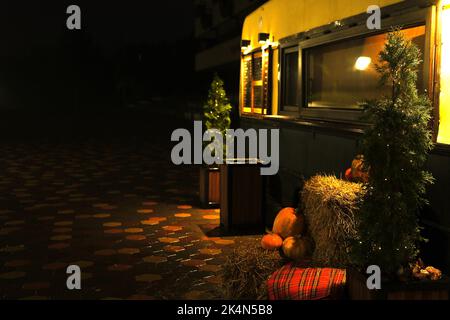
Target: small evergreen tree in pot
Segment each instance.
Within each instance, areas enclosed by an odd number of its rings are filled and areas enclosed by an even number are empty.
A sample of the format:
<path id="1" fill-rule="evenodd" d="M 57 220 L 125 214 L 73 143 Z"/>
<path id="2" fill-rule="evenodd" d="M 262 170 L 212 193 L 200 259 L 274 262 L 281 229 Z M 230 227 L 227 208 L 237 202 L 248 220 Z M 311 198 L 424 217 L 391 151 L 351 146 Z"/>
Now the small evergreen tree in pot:
<path id="1" fill-rule="evenodd" d="M 427 96 L 419 94 L 416 86 L 421 58 L 420 50 L 398 30 L 394 30 L 388 34 L 385 48 L 380 54 L 376 69 L 381 77 L 381 84 L 392 89 L 390 96 L 364 103 L 365 113 L 371 125 L 366 131 L 363 140 L 363 149 L 365 165 L 370 172 L 369 182 L 366 186 L 366 193 L 362 202 L 359 220 L 359 235 L 352 248 L 352 252 L 355 264 L 360 267 L 371 265 L 378 265 L 384 274 L 391 277 L 417 257 L 419 242 L 425 240 L 421 237 L 418 219 L 419 208 L 427 202 L 424 198 L 426 186 L 434 181 L 432 175 L 424 170 L 427 156 L 433 145 L 429 124 L 431 117 L 431 103 Z"/>
<path id="2" fill-rule="evenodd" d="M 227 97 L 224 87 L 224 83 L 222 79 L 216 74 L 215 74 L 209 91 L 208 98 L 203 110 L 204 110 L 205 125 L 207 129 L 215 129 L 219 130 L 224 138 L 226 137 L 226 130 L 230 128 L 231 121 L 230 117 L 230 113 L 232 108 Z M 224 142 L 224 152 L 223 156 L 226 157 L 225 146 L 225 140 Z"/>
<path id="3" fill-rule="evenodd" d="M 207 129 L 217 129 L 222 135 L 222 139 L 225 140 L 226 134 L 226 130 L 230 128 L 231 121 L 230 116 L 230 112 L 232 108 L 226 95 L 224 88 L 224 83 L 216 73 L 211 84 L 207 100 L 203 108 L 204 118 L 204 122 Z M 202 206 L 207 207 L 217 207 L 220 202 L 220 190 L 221 186 L 220 177 L 220 171 L 216 165 L 204 166 L 200 167 L 200 188 L 199 193 Z M 211 142 L 204 142 L 205 151 L 208 150 L 214 160 L 219 160 L 219 156 L 216 152 L 218 146 L 214 135 Z M 225 141 L 220 141 L 223 143 L 222 160 L 226 157 L 226 145 Z"/>

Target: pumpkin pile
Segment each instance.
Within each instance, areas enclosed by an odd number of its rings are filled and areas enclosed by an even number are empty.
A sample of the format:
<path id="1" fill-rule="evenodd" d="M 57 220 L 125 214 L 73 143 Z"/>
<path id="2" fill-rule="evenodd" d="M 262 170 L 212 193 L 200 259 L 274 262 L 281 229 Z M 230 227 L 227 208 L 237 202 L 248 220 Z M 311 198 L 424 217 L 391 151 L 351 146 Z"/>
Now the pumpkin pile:
<path id="1" fill-rule="evenodd" d="M 421 280 L 428 279 L 433 281 L 440 280 L 442 277 L 442 272 L 438 269 L 431 266 L 426 266 L 420 258 L 415 264 L 410 265 L 412 277 L 416 279 Z"/>
<path id="2" fill-rule="evenodd" d="M 347 181 L 361 183 L 367 183 L 369 179 L 369 173 L 367 168 L 365 168 L 364 163 L 364 159 L 363 155 L 357 155 L 353 161 L 352 162 L 351 168 L 347 169 L 345 173 L 345 178 Z"/>
<path id="3" fill-rule="evenodd" d="M 309 238 L 305 237 L 305 220 L 303 215 L 296 212 L 296 209 L 289 207 L 281 210 L 276 217 L 273 226 L 272 231 L 264 236 L 261 241 L 261 245 L 264 249 L 271 250 L 282 250 L 283 254 L 288 258 L 295 261 L 300 261 L 312 253 L 312 243 Z"/>

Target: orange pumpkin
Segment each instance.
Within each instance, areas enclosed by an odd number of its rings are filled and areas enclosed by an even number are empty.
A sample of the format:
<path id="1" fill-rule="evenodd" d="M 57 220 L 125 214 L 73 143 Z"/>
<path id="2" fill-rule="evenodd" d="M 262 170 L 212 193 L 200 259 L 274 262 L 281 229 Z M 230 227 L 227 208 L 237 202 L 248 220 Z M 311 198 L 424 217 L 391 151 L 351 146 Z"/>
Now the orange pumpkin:
<path id="1" fill-rule="evenodd" d="M 274 222 L 273 229 L 273 233 L 280 235 L 283 239 L 287 238 L 291 236 L 297 236 L 303 233 L 305 227 L 304 218 L 302 214 L 297 215 L 294 208 L 283 208 L 278 214 Z"/>
<path id="2" fill-rule="evenodd" d="M 352 179 L 352 168 L 350 168 L 346 170 L 345 174 L 345 178 L 347 181 L 351 181 Z"/>
<path id="3" fill-rule="evenodd" d="M 311 254 L 312 248 L 311 242 L 308 238 L 304 237 L 289 237 L 284 240 L 282 247 L 283 252 L 286 257 L 295 261 L 300 261 L 306 257 Z"/>
<path id="4" fill-rule="evenodd" d="M 279 235 L 275 234 L 267 234 L 262 238 L 261 243 L 262 248 L 266 249 L 267 250 L 276 250 L 280 248 L 282 246 L 283 242 L 282 238 Z"/>

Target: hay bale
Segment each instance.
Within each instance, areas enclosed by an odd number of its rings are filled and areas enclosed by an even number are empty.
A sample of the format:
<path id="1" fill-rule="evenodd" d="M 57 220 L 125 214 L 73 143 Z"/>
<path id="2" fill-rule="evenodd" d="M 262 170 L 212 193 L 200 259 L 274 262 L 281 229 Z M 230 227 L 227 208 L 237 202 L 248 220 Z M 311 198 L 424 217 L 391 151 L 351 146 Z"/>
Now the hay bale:
<path id="1" fill-rule="evenodd" d="M 354 239 L 357 233 L 355 215 L 358 210 L 362 197 L 364 193 L 362 184 L 345 181 L 332 176 L 325 176 L 319 175 L 313 177 L 307 181 L 301 194 L 301 206 L 305 215 L 308 231 L 315 243 L 315 247 L 312 259 L 314 263 L 334 267 L 341 267 L 349 264 L 349 257 L 348 252 L 350 240 Z"/>
<path id="2" fill-rule="evenodd" d="M 228 300 L 262 300 L 267 299 L 267 292 L 266 281 L 270 278 L 271 274 L 284 265 L 286 261 L 280 257 L 279 251 L 270 251 L 262 249 L 260 245 L 260 239 L 250 244 L 246 243 L 235 248 L 232 253 L 228 256 L 221 272 L 223 297 Z"/>

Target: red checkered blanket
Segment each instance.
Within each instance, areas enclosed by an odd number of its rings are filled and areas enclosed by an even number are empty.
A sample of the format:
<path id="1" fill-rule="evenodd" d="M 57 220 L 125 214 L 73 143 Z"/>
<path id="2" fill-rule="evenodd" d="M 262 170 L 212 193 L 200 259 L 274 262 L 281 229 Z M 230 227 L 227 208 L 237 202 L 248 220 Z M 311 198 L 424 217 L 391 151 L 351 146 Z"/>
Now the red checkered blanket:
<path id="1" fill-rule="evenodd" d="M 292 263 L 290 263 L 273 273 L 267 282 L 269 300 L 307 300 L 330 299 L 338 298 L 342 293 L 345 286 L 346 278 L 346 271 L 341 269 L 325 268 L 305 268 L 299 267 Z"/>

